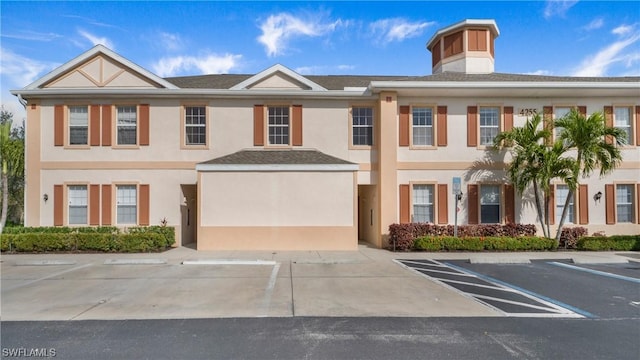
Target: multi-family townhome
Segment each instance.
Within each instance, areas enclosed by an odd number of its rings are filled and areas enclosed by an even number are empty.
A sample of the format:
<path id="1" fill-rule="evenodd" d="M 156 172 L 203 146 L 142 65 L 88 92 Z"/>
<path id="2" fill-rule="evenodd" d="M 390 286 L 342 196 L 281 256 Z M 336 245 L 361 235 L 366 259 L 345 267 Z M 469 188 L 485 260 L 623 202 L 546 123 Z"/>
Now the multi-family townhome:
<path id="1" fill-rule="evenodd" d="M 521 125 L 534 113 L 542 114 L 547 122 L 564 115 L 573 107 L 586 115 L 603 111 L 608 124 L 625 130 L 629 142 L 621 147 L 623 162 L 614 172 L 601 179 L 597 173 L 582 180 L 568 211 L 567 223 L 607 234 L 640 234 L 640 77 L 581 78 L 494 73 L 494 43 L 500 32 L 493 20 L 466 20 L 437 31 L 426 45 L 432 56 L 432 76 L 303 76 L 280 64 L 251 75 L 226 74 L 162 78 L 102 46 L 96 46 L 15 93 L 27 109 L 25 226 L 128 226 L 166 223 L 176 228 L 178 246 L 195 243 L 198 250 L 232 249 L 355 250 L 360 239 L 378 247 L 387 247 L 388 227 L 392 223 L 427 222 L 438 224 L 537 223 L 530 193 L 518 194 L 505 178 L 504 160 L 491 151 L 492 139 L 500 132 Z M 565 184 L 554 181 L 550 222 L 557 224 L 569 189 Z"/>

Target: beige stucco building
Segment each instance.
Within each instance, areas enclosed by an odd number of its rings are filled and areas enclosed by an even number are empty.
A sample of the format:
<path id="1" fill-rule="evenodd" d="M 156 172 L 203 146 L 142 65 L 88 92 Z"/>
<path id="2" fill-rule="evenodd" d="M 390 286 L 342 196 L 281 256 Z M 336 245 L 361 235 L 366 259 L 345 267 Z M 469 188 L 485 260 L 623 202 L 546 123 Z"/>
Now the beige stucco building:
<path id="1" fill-rule="evenodd" d="M 458 205 L 458 224 L 517 222 L 537 225 L 530 194 L 517 195 L 505 179 L 504 162 L 486 149 L 498 132 L 522 125 L 530 114 L 542 112 L 547 120 L 561 116 L 574 106 L 587 115 L 602 110 L 608 122 L 628 132 L 628 145 L 622 147 L 623 163 L 609 176 L 583 179 L 570 210 L 568 222 L 608 234 L 640 234 L 640 77 L 578 78 L 494 73 L 495 41 L 500 31 L 493 20 L 466 20 L 436 32 L 426 45 L 432 56 L 432 76 L 303 76 L 279 64 L 253 75 L 209 75 L 161 78 L 102 46 L 96 46 L 24 88 L 12 92 L 24 102 L 27 112 L 25 226 L 150 225 L 165 221 L 177 229 L 178 246 L 196 242 L 198 249 L 355 250 L 359 240 L 384 248 L 389 224 L 410 221 L 453 225 L 456 209 L 452 178 L 461 178 L 462 199 Z M 563 206 L 567 187 L 554 182 L 554 224 Z"/>

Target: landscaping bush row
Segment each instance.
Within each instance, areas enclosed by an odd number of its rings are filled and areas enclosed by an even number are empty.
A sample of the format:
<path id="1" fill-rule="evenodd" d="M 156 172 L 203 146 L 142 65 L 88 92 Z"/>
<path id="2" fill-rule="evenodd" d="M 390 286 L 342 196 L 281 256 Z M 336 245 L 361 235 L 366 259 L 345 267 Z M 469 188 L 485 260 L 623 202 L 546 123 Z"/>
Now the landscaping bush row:
<path id="1" fill-rule="evenodd" d="M 416 239 L 427 236 L 438 236 L 453 237 L 454 233 L 454 225 L 438 225 L 427 223 L 410 223 L 408 224 L 393 224 L 389 226 L 389 247 L 402 251 L 411 250 Z M 507 224 L 503 225 L 497 224 L 484 224 L 480 225 L 462 225 L 458 226 L 458 237 L 507 237 L 536 236 L 536 225 L 524 224 Z"/>
<path id="2" fill-rule="evenodd" d="M 117 252 L 150 252 L 161 251 L 174 244 L 175 240 L 175 231 L 173 227 L 152 226 L 148 227 L 133 227 L 127 229 L 128 233 L 122 233 L 118 228 L 113 228 L 111 232 L 91 231 L 80 230 L 90 228 L 71 228 L 77 231 L 67 232 L 57 232 L 48 230 L 17 233 L 5 233 L 0 236 L 0 249 L 4 252 L 35 252 L 76 251 Z"/>
<path id="3" fill-rule="evenodd" d="M 554 250 L 558 247 L 555 240 L 541 237 L 523 236 L 525 237 L 463 237 L 463 238 L 447 236 L 427 236 L 416 239 L 413 247 L 415 250 L 434 251 L 519 251 L 542 250 Z"/>
<path id="4" fill-rule="evenodd" d="M 36 233 L 59 233 L 63 234 L 76 233 L 98 233 L 115 234 L 120 233 L 119 228 L 112 226 L 82 227 L 53 226 L 49 227 L 45 226 L 41 227 L 5 227 L 3 230 L 3 234 L 13 234 Z"/>
<path id="5" fill-rule="evenodd" d="M 576 248 L 579 250 L 596 251 L 608 251 L 612 250 L 621 251 L 640 251 L 640 235 L 617 235 L 613 236 L 599 236 L 581 237 L 577 242 Z"/>

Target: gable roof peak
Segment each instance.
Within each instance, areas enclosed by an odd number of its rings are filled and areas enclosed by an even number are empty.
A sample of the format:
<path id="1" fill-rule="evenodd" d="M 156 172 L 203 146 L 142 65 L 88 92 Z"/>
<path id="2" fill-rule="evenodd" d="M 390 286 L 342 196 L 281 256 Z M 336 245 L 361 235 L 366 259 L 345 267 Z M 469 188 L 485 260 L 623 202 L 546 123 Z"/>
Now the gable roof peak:
<path id="1" fill-rule="evenodd" d="M 276 74 L 281 73 L 306 87 L 310 90 L 319 91 L 327 91 L 327 89 L 313 81 L 281 64 L 277 63 L 230 88 L 232 90 L 248 90 L 250 87 Z"/>

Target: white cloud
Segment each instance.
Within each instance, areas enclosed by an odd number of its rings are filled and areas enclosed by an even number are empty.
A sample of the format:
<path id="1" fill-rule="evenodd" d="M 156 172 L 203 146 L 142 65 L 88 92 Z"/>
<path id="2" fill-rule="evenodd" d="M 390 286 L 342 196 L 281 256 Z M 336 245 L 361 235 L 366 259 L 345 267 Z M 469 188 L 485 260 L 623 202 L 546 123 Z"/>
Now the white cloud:
<path id="1" fill-rule="evenodd" d="M 371 23 L 369 27 L 372 33 L 380 43 L 384 44 L 396 41 L 400 42 L 406 39 L 422 35 L 426 28 L 435 24 L 435 22 L 410 22 L 401 18 L 392 18 L 388 19 L 383 19 Z"/>
<path id="2" fill-rule="evenodd" d="M 239 62 L 242 57 L 241 55 L 229 54 L 220 55 L 212 54 L 208 54 L 200 57 L 192 56 L 186 56 L 166 57 L 161 59 L 152 65 L 153 72 L 159 76 L 166 77 L 188 74 L 192 75 L 203 74 L 216 74 L 227 73 L 239 66 Z"/>
<path id="3" fill-rule="evenodd" d="M 640 52 L 636 51 L 627 51 L 630 46 L 640 40 L 640 30 L 637 25 L 620 25 L 613 30 L 612 33 L 618 35 L 619 39 L 595 53 L 587 56 L 572 74 L 574 76 L 606 76 L 610 68 L 615 65 L 620 65 L 626 68 L 625 73 L 637 71 L 638 70 L 628 70 L 640 61 Z"/>
<path id="4" fill-rule="evenodd" d="M 184 42 L 181 37 L 177 34 L 173 34 L 164 32 L 160 32 L 159 36 L 160 38 L 160 42 L 164 49 L 171 51 L 175 51 L 180 50 L 184 47 Z"/>
<path id="5" fill-rule="evenodd" d="M 19 31 L 21 32 L 10 34 L 2 34 L 1 36 L 3 37 L 21 40 L 36 41 L 41 41 L 46 42 L 54 40 L 62 37 L 62 35 L 55 33 L 50 32 L 48 33 L 43 33 L 31 31 Z"/>
<path id="6" fill-rule="evenodd" d="M 83 30 L 79 29 L 78 32 L 81 36 L 90 41 L 94 46 L 100 44 L 112 50 L 115 50 L 115 47 L 112 41 L 105 37 L 100 37 Z"/>
<path id="7" fill-rule="evenodd" d="M 323 22 L 323 16 L 307 16 L 307 18 L 297 17 L 288 13 L 281 13 L 269 16 L 260 26 L 262 33 L 256 40 L 264 45 L 268 56 L 276 56 L 284 53 L 290 40 L 297 37 L 318 37 L 329 33 L 335 30 L 337 26 L 344 23 L 340 20 L 333 22 Z"/>
<path id="8" fill-rule="evenodd" d="M 548 0 L 546 4 L 544 11 L 544 17 L 547 19 L 554 17 L 554 16 L 563 17 L 565 16 L 567 11 L 576 4 L 579 2 L 576 0 Z"/>
<path id="9" fill-rule="evenodd" d="M 5 48 L 0 48 L 0 75 L 9 79 L 12 83 L 11 85 L 21 88 L 33 82 L 43 73 L 56 67 L 55 64 L 36 61 L 17 54 Z"/>
<path id="10" fill-rule="evenodd" d="M 553 74 L 550 71 L 546 70 L 537 70 L 537 71 L 525 73 L 527 75 L 543 75 L 548 76 Z"/>
<path id="11" fill-rule="evenodd" d="M 302 75 L 318 75 L 322 74 L 323 75 L 339 73 L 348 71 L 352 70 L 356 67 L 352 65 L 341 64 L 341 65 L 332 66 L 324 65 L 304 66 L 295 68 L 294 71 Z"/>
<path id="12" fill-rule="evenodd" d="M 596 30 L 600 28 L 604 25 L 604 20 L 601 18 L 597 18 L 593 20 L 588 24 L 583 27 L 583 29 L 587 31 Z"/>

